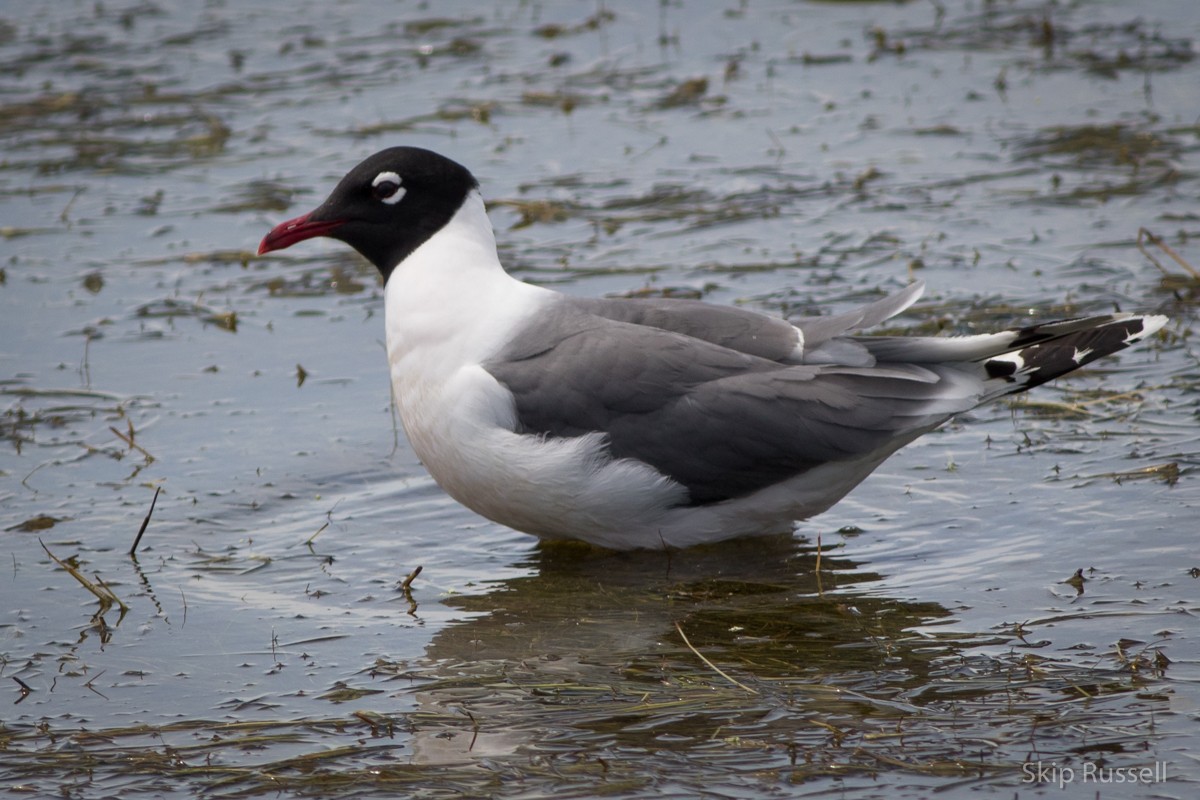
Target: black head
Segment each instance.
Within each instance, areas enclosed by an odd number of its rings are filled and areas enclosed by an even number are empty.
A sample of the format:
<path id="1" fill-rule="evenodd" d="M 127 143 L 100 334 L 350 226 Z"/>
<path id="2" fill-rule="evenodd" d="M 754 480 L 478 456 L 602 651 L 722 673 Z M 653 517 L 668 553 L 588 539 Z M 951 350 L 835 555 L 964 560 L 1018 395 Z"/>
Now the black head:
<path id="1" fill-rule="evenodd" d="M 267 234 L 260 245 L 259 254 L 286 248 L 300 241 L 319 236 L 327 236 L 347 243 L 372 262 L 387 280 L 393 268 L 446 224 L 459 209 L 471 191 L 478 188 L 478 183 L 465 167 L 432 151 L 413 147 L 394 147 L 376 153 L 355 167 L 343 178 L 325 201 L 312 212 L 280 224 Z"/>

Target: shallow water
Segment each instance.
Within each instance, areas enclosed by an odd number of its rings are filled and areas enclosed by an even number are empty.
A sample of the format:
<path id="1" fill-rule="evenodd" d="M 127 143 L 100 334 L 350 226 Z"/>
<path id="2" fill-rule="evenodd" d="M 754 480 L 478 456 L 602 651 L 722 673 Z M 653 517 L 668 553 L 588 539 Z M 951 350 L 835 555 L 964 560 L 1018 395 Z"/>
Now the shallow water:
<path id="1" fill-rule="evenodd" d="M 1200 19 L 1191 0 L 1121 3 L 498 3 L 191 4 L 170 2 L 18 4 L 0 15 L 0 546 L 0 704 L 0 788 L 37 795 L 256 796 L 799 796 L 1193 797 L 1200 672 L 1196 283 L 1161 247 L 1137 245 L 1142 226 L 1197 265 Z M 673 293 L 779 312 L 838 311 L 921 276 L 931 289 L 895 330 L 965 332 L 1116 307 L 1170 314 L 1163 336 L 1011 404 L 982 409 L 904 449 L 841 504 L 786 538 L 663 554 L 612 554 L 543 545 L 474 516 L 440 494 L 396 430 L 384 365 L 381 290 L 373 270 L 341 245 L 318 241 L 263 259 L 251 253 L 273 223 L 309 208 L 362 156 L 399 142 L 435 148 L 471 166 L 484 185 L 506 262 L 520 276 L 581 295 Z M 129 609 L 105 609 L 48 554 L 107 584 Z M 1165 783 L 1112 781 L 1163 763 Z M 127 555 L 157 489 L 162 490 L 134 559 Z"/>

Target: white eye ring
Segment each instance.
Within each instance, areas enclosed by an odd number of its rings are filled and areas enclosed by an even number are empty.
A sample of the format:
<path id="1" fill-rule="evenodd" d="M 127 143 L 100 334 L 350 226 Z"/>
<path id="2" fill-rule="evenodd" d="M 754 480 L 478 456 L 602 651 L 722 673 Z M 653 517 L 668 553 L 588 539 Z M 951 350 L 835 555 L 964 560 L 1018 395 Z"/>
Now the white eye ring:
<path id="1" fill-rule="evenodd" d="M 399 202 L 405 196 L 406 191 L 403 187 L 401 178 L 396 172 L 390 171 L 385 171 L 378 174 L 372 182 L 372 187 L 380 187 L 381 184 L 389 183 L 395 185 L 396 189 L 390 194 L 385 196 L 376 193 L 376 197 L 386 204 L 393 205 Z"/>

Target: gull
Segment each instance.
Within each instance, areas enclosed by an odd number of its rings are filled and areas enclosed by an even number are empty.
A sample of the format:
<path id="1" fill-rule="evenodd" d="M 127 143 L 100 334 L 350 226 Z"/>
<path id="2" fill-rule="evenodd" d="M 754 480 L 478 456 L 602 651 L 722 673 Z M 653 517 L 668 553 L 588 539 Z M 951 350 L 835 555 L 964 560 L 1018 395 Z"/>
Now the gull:
<path id="1" fill-rule="evenodd" d="M 611 549 L 683 547 L 737 537 L 783 533 L 831 507 L 898 449 L 961 413 L 1004 396 L 1026 391 L 1149 337 L 1168 322 L 1165 316 L 1118 313 L 1042 323 L 985 334 L 954 337 L 873 336 L 856 333 L 907 310 L 924 291 L 920 281 L 852 312 L 790 321 L 744 309 L 681 299 L 578 298 L 521 281 L 502 267 L 478 182 L 468 169 L 438 153 L 415 147 L 393 147 L 377 152 L 349 171 L 319 208 L 271 229 L 258 248 L 261 255 L 321 235 L 347 243 L 377 267 L 384 280 L 386 343 L 396 406 L 411 447 L 438 484 L 457 501 L 490 520 L 545 539 L 579 540 Z"/>

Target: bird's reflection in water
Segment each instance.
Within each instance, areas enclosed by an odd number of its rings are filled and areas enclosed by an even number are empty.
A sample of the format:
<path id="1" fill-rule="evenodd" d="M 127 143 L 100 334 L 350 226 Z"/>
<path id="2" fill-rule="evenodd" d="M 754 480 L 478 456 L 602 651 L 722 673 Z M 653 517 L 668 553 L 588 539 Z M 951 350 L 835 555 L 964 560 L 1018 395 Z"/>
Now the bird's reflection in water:
<path id="1" fill-rule="evenodd" d="M 932 663 L 954 649 L 951 639 L 912 632 L 949 615 L 942 606 L 885 597 L 870 590 L 880 576 L 859 570 L 853 562 L 823 552 L 789 535 L 728 543 L 673 552 L 614 553 L 571 545 L 542 545 L 530 558 L 531 575 L 495 583 L 486 594 L 452 596 L 442 601 L 470 615 L 435 634 L 423 665 L 404 664 L 403 675 L 425 681 L 416 690 L 420 709 L 414 717 L 413 756 L 420 763 L 448 763 L 510 755 L 525 750 L 577 750 L 598 737 L 612 746 L 687 749 L 753 729 L 776 743 L 795 740 L 798 730 L 827 737 L 830 719 L 907 713 L 897 695 L 926 682 Z"/>

